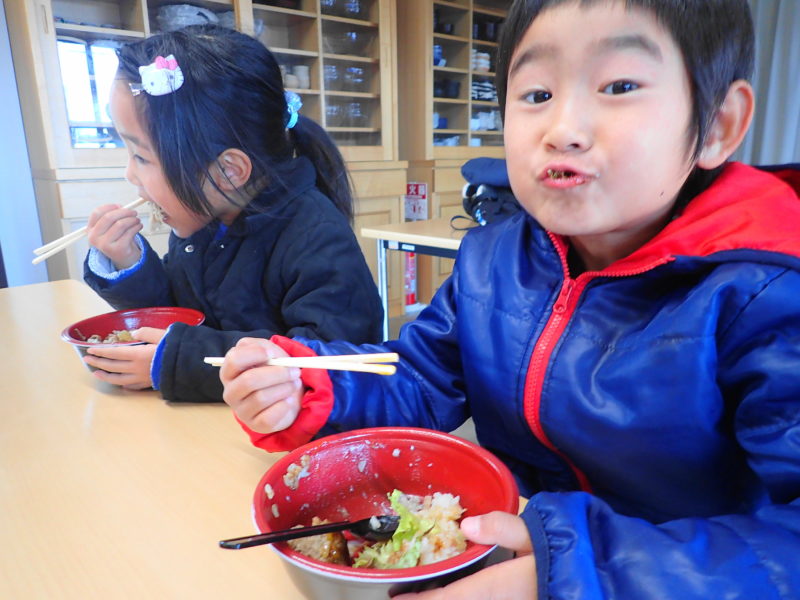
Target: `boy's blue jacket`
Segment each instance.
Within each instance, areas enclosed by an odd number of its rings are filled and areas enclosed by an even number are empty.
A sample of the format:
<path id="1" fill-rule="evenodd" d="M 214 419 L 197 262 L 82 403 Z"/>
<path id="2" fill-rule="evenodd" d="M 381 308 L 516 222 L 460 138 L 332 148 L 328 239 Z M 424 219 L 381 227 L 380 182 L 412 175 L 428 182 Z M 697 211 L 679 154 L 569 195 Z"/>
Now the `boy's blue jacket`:
<path id="1" fill-rule="evenodd" d="M 222 356 L 244 336 L 267 337 L 277 334 L 322 339 L 358 339 L 362 342 L 379 341 L 382 311 L 377 288 L 349 223 L 333 202 L 315 187 L 316 171 L 307 157 L 299 157 L 274 165 L 274 182 L 250 203 L 221 237 L 215 236 L 217 221 L 183 240 L 171 233 L 168 252 L 163 261 L 146 242 L 142 266 L 125 279 L 110 282 L 93 273 L 86 262 L 83 279 L 116 309 L 176 305 L 198 309 L 207 317 L 202 327 L 174 324 L 162 344 L 159 388 L 164 398 L 171 401 L 222 401 L 222 389 L 218 369 L 203 363 L 204 356 Z"/>
<path id="2" fill-rule="evenodd" d="M 616 600 L 800 599 L 800 257 L 800 170 L 789 167 L 770 173 L 733 163 L 650 243 L 604 270 L 570 277 L 566 265 L 566 243 L 523 213 L 468 233 L 461 246 L 453 273 L 418 319 L 404 327 L 397 341 L 370 346 L 304 341 L 318 354 L 397 351 L 402 359 L 395 377 L 329 372 L 335 400 L 325 399 L 325 390 L 314 389 L 292 428 L 302 431 L 307 415 L 324 408 L 327 422 L 316 434 L 380 425 L 412 425 L 450 431 L 472 416 L 480 443 L 508 462 L 529 501 L 523 514 L 533 540 L 541 599 Z M 269 437 L 250 432 L 255 444 L 271 448 Z"/>

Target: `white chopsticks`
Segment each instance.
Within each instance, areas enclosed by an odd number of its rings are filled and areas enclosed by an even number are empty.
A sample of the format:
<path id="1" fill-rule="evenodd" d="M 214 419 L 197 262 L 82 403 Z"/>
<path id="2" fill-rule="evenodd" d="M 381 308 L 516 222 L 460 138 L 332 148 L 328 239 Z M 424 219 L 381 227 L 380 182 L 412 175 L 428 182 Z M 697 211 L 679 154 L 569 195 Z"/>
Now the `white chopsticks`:
<path id="1" fill-rule="evenodd" d="M 87 231 L 87 225 L 79 229 L 40 247 L 33 250 L 37 257 L 32 260 L 32 264 L 37 264 L 56 254 L 78 240 L 85 236 Z M 136 198 L 138 199 L 124 206 L 123 208 L 132 209 L 148 202 L 142 198 Z"/>
<path id="2" fill-rule="evenodd" d="M 269 359 L 266 364 L 272 366 L 277 366 L 334 370 L 366 372 L 384 375 L 393 375 L 396 371 L 396 366 L 382 363 L 391 363 L 400 361 L 397 353 L 375 353 L 372 354 L 338 355 L 306 357 L 282 357 Z M 221 366 L 225 357 L 205 357 L 204 362 L 213 366 Z"/>

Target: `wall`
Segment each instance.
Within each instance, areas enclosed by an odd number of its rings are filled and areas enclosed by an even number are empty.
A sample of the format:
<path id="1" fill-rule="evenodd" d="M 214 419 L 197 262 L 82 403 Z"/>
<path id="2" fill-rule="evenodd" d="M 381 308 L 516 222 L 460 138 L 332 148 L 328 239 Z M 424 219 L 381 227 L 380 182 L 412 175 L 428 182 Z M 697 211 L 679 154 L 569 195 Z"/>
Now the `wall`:
<path id="1" fill-rule="evenodd" d="M 15 0 L 0 0 L 0 81 L 4 82 L 0 89 L 0 114 L 3 120 L 3 134 L 0 138 L 0 189 L 2 193 L 0 200 L 0 243 L 8 284 L 12 286 L 48 281 L 44 263 L 34 267 L 31 263 L 33 256 L 32 249 L 42 244 L 27 148 L 20 109 L 4 7 L 4 1 L 19 1 Z"/>

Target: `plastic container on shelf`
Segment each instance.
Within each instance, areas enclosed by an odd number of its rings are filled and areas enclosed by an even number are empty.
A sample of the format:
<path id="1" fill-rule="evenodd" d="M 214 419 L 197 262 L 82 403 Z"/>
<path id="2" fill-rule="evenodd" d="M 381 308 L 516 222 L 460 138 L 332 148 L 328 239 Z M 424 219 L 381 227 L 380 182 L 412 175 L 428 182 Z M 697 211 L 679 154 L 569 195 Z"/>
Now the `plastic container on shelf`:
<path id="1" fill-rule="evenodd" d="M 218 24 L 219 20 L 218 16 L 213 12 L 207 9 L 189 4 L 176 4 L 174 5 L 165 5 L 160 7 L 156 15 L 156 21 L 162 31 L 173 31 L 191 25 L 214 24 Z"/>

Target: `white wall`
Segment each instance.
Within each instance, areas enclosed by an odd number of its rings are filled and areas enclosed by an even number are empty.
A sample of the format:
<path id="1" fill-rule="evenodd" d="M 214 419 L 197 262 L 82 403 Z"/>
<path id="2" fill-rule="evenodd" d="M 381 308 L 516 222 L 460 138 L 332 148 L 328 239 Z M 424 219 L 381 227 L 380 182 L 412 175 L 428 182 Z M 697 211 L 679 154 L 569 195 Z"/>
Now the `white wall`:
<path id="1" fill-rule="evenodd" d="M 47 272 L 44 263 L 34 266 L 30 263 L 33 257 L 32 250 L 42 244 L 27 148 L 20 109 L 4 7 L 4 0 L 0 0 L 0 83 L 0 117 L 3 125 L 0 137 L 0 245 L 9 286 L 47 281 Z"/>

